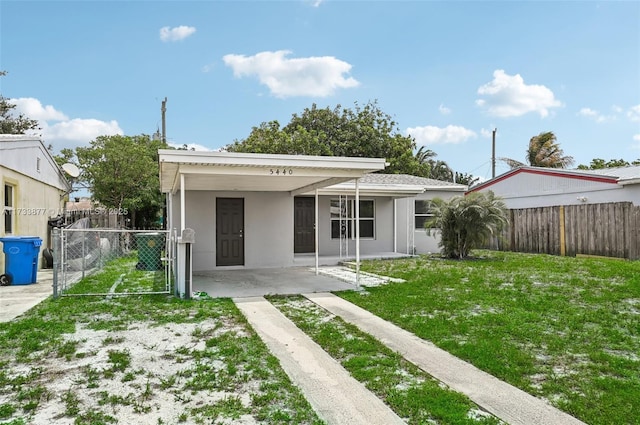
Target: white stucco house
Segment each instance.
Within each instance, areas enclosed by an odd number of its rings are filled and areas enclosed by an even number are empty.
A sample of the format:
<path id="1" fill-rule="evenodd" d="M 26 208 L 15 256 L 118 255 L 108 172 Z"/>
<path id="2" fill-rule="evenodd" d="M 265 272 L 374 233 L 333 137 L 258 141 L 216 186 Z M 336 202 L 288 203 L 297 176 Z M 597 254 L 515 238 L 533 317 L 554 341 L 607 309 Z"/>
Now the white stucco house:
<path id="1" fill-rule="evenodd" d="M 0 223 L 0 236 L 36 236 L 42 239 L 42 248 L 50 246 L 50 230 L 48 224 L 49 217 L 61 214 L 65 195 L 71 188 L 62 171 L 58 166 L 48 150 L 39 138 L 26 135 L 2 135 L 0 137 L 0 190 L 2 202 L 2 219 Z M 0 273 L 4 271 L 4 255 L 0 255 Z"/>
<path id="2" fill-rule="evenodd" d="M 380 158 L 362 158 L 251 154 L 244 153 L 159 150 L 161 192 L 167 193 L 168 227 L 175 230 L 193 229 L 195 238 L 193 249 L 193 271 L 215 270 L 222 267 L 243 267 L 250 268 L 285 267 L 310 264 L 310 259 L 327 262 L 362 256 L 384 256 L 396 254 L 410 254 L 437 250 L 437 237 L 428 237 L 422 225 L 428 216 L 428 205 L 423 201 L 436 197 L 447 197 L 463 194 L 467 186 L 404 175 L 371 174 L 385 170 L 386 162 Z"/>
<path id="3" fill-rule="evenodd" d="M 480 192 L 493 191 L 495 195 L 501 197 L 509 209 L 519 209 L 563 205 L 575 205 L 620 202 L 632 202 L 636 205 L 640 205 L 640 166 L 634 166 L 602 169 L 596 170 L 570 170 L 523 166 L 511 170 L 496 177 L 472 187 L 468 192 Z"/>

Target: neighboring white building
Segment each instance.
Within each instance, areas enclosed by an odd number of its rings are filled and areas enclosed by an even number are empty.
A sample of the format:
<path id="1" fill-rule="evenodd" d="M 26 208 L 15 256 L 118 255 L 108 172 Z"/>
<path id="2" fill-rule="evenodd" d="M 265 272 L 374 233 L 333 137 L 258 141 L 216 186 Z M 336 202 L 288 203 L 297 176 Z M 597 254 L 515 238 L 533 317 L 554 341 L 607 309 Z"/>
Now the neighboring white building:
<path id="1" fill-rule="evenodd" d="M 159 150 L 161 191 L 168 194 L 168 227 L 179 231 L 189 227 L 195 231 L 193 271 L 214 270 L 220 267 L 285 267 L 306 263 L 317 254 L 325 263 L 355 256 L 358 244 L 362 256 L 380 256 L 437 251 L 437 238 L 428 236 L 420 223 L 416 230 L 416 222 L 423 223 L 429 213 L 424 202 L 436 196 L 445 198 L 464 193 L 466 186 L 405 175 L 369 174 L 385 169 L 385 159 L 305 156 Z M 358 241 L 354 232 L 359 221 L 360 237 Z"/>
<path id="2" fill-rule="evenodd" d="M 17 135 L 0 135 L 0 188 L 3 218 L 0 222 L 0 236 L 37 236 L 43 240 L 41 252 L 45 248 L 50 246 L 50 230 L 48 224 L 48 219 L 62 212 L 64 196 L 70 190 L 70 186 L 63 173 L 41 140 L 35 136 Z M 4 254 L 0 254 L 0 274 L 4 272 Z"/>
<path id="3" fill-rule="evenodd" d="M 501 197 L 509 209 L 516 209 L 563 205 L 573 205 L 618 202 L 632 202 L 636 205 L 640 205 L 640 166 L 634 166 L 602 169 L 596 170 L 569 170 L 524 166 L 513 169 L 494 178 L 472 187 L 468 192 L 481 192 L 492 191 L 497 196 Z"/>

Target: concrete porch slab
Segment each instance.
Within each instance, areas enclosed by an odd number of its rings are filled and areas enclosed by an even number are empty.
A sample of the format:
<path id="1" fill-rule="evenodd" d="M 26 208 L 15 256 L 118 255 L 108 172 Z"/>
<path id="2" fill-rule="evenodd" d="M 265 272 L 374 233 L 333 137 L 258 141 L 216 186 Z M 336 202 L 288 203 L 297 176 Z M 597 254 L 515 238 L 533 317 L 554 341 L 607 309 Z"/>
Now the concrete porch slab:
<path id="1" fill-rule="evenodd" d="M 259 297 L 267 295 L 289 295 L 306 293 L 339 291 L 356 289 L 354 285 L 330 276 L 318 275 L 308 267 L 292 267 L 290 268 L 251 269 L 220 270 L 193 273 L 193 291 L 202 291 L 214 298 L 228 298 Z"/>

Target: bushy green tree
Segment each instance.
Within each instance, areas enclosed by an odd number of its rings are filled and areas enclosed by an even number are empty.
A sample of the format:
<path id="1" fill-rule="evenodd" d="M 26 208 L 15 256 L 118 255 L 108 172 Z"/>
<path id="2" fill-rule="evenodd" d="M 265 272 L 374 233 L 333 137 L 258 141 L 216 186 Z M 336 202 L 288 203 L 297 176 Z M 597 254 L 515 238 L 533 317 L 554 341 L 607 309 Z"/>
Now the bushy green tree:
<path id="1" fill-rule="evenodd" d="M 606 161 L 600 158 L 596 158 L 592 160 L 588 166 L 581 164 L 577 166 L 577 169 L 588 170 L 592 170 L 609 168 L 618 167 L 635 166 L 640 165 L 640 159 L 635 160 L 630 163 L 623 159 L 613 159 Z"/>
<path id="2" fill-rule="evenodd" d="M 159 188 L 158 150 L 168 146 L 160 140 L 153 140 L 148 135 L 130 136 L 114 135 L 112 136 L 100 136 L 93 140 L 88 147 L 79 147 L 75 149 L 79 167 L 82 171 L 81 179 L 91 187 L 92 198 L 108 208 L 126 210 L 130 215 L 133 227 L 149 227 L 156 219 L 158 213 L 164 205 L 164 199 Z"/>
<path id="3" fill-rule="evenodd" d="M 490 236 L 501 231 L 508 222 L 507 210 L 506 205 L 490 191 L 486 193 L 472 192 L 464 196 L 458 196 L 445 200 L 438 198 L 432 200 L 431 209 L 433 217 L 425 223 L 425 228 L 430 235 L 439 231 L 441 238 L 439 244 L 442 254 L 448 258 L 462 259 L 468 257 L 472 249 L 482 247 L 487 241 Z"/>
<path id="4" fill-rule="evenodd" d="M 249 136 L 243 140 L 237 140 L 224 148 L 228 151 L 261 153 L 364 157 L 372 157 L 385 158 L 390 164 L 384 172 L 391 173 L 403 173 L 427 177 L 429 173 L 429 165 L 420 163 L 414 155 L 415 143 L 412 137 L 402 135 L 392 117 L 381 110 L 376 102 L 370 102 L 363 106 L 356 104 L 352 110 L 338 105 L 334 108 L 319 108 L 314 104 L 299 115 L 293 114 L 290 122 L 281 128 L 278 121 L 272 121 L 253 128 Z"/>

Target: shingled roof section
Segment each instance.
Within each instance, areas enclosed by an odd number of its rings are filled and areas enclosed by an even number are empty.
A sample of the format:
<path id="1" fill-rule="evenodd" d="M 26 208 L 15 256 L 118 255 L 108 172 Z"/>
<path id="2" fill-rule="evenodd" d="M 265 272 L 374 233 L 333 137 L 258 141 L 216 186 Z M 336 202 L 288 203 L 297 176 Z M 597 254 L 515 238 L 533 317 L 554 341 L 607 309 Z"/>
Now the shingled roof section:
<path id="1" fill-rule="evenodd" d="M 467 190 L 467 186 L 450 182 L 404 174 L 387 174 L 371 173 L 363 176 L 360 180 L 361 183 L 368 184 L 384 184 L 403 185 L 401 184 L 422 186 L 431 188 L 438 187 L 449 189 L 458 189 L 461 191 Z"/>

